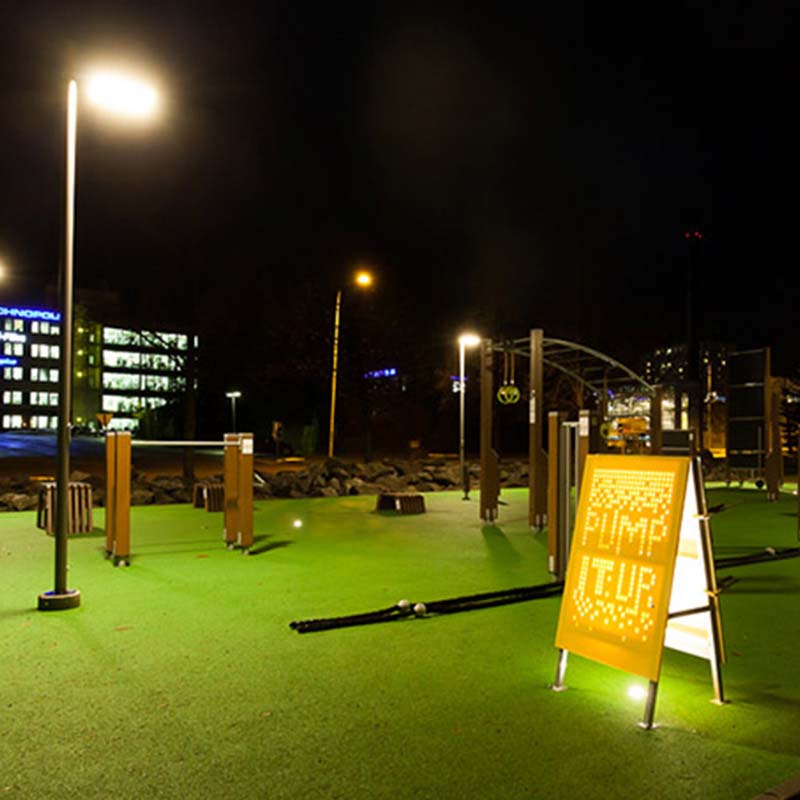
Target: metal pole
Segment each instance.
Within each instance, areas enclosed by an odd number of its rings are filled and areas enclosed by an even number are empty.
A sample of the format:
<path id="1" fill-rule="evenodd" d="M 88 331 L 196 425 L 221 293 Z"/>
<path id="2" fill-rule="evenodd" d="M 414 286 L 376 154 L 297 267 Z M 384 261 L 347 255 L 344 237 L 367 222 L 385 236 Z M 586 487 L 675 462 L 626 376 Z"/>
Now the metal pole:
<path id="1" fill-rule="evenodd" d="M 549 686 L 551 690 L 559 692 L 563 691 L 567 688 L 564 684 L 564 678 L 567 665 L 568 655 L 568 651 L 564 649 L 559 649 L 559 652 L 555 679 L 554 683 Z"/>
<path id="2" fill-rule="evenodd" d="M 463 500 L 469 500 L 469 483 L 467 478 L 465 460 L 465 398 L 466 388 L 465 365 L 465 342 L 459 339 L 459 446 L 460 468 L 463 490 Z"/>
<path id="3" fill-rule="evenodd" d="M 338 290 L 336 295 L 334 325 L 333 355 L 332 368 L 331 391 L 330 416 L 329 429 L 328 452 L 328 457 L 332 458 L 334 454 L 335 407 L 336 401 L 336 392 L 338 361 L 338 347 L 340 320 L 340 312 L 342 295 L 342 291 Z"/>
<path id="4" fill-rule="evenodd" d="M 656 727 L 654 723 L 654 716 L 656 699 L 658 686 L 658 682 L 650 680 L 649 683 L 644 715 L 642 722 L 638 723 L 640 727 L 646 730 L 650 730 Z"/>
<path id="5" fill-rule="evenodd" d="M 232 424 L 233 432 L 235 433 L 237 432 L 236 419 L 236 396 L 231 397 L 232 405 Z"/>
<path id="6" fill-rule="evenodd" d="M 59 388 L 59 410 L 57 436 L 57 472 L 55 546 L 55 590 L 39 595 L 39 610 L 55 610 L 80 606 L 80 591 L 67 589 L 67 557 L 69 477 L 70 467 L 69 455 L 72 382 L 71 378 L 73 325 L 72 314 L 74 233 L 75 186 L 76 170 L 77 84 L 73 79 L 68 84 L 67 104 L 65 224 L 64 257 L 61 279 L 61 338 Z"/>

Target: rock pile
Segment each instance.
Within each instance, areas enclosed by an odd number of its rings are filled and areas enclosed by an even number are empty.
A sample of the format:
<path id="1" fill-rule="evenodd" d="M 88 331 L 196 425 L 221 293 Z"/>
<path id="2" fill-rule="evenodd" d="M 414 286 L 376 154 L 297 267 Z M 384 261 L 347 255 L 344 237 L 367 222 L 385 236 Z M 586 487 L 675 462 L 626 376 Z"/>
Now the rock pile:
<path id="1" fill-rule="evenodd" d="M 366 494 L 371 495 L 388 492 L 431 492 L 461 488 L 459 463 L 446 459 L 428 459 L 415 461 L 389 460 L 360 463 L 334 458 L 318 464 L 311 464 L 304 469 L 257 475 L 254 490 L 255 499 L 323 497 Z M 187 483 L 179 476 L 158 476 L 150 480 L 142 473 L 134 472 L 131 489 L 131 505 L 187 503 L 192 501 L 193 483 Z M 0 511 L 25 510 L 35 509 L 38 505 L 39 483 L 26 479 L 0 478 Z M 528 486 L 528 461 L 511 460 L 500 462 L 500 482 L 503 487 Z M 71 475 L 71 480 L 92 483 L 93 505 L 103 506 L 105 501 L 104 480 L 76 470 Z M 468 468 L 472 488 L 477 490 L 480 473 L 479 463 L 469 461 Z M 222 482 L 221 473 L 212 479 Z"/>

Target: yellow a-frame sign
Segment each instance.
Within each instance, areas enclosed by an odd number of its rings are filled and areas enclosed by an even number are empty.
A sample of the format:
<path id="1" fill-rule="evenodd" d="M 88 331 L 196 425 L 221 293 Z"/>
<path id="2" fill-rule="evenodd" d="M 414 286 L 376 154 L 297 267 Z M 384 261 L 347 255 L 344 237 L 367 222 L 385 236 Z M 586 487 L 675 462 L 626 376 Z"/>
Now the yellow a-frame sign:
<path id="1" fill-rule="evenodd" d="M 686 457 L 595 455 L 587 456 L 555 642 L 560 652 L 554 690 L 562 690 L 568 651 L 649 679 L 649 690 L 642 727 L 651 729 L 664 646 L 710 660 L 716 702 L 724 702 L 720 666 L 723 655 L 720 617 L 709 522 L 701 473 L 697 461 Z"/>

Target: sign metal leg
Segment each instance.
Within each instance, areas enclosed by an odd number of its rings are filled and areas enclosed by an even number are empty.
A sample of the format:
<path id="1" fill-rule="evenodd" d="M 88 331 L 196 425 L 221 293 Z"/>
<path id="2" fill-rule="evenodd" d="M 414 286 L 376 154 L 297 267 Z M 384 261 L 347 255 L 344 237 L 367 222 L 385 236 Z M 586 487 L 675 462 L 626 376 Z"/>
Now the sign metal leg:
<path id="1" fill-rule="evenodd" d="M 658 685 L 658 681 L 649 681 L 648 692 L 643 721 L 638 725 L 646 730 L 651 730 L 656 727 L 654 723 L 654 717 L 655 707 Z"/>
<path id="2" fill-rule="evenodd" d="M 555 681 L 549 688 L 554 691 L 559 692 L 566 690 L 568 687 L 563 682 L 567 665 L 568 651 L 564 649 L 559 649 L 559 653 L 557 665 Z"/>

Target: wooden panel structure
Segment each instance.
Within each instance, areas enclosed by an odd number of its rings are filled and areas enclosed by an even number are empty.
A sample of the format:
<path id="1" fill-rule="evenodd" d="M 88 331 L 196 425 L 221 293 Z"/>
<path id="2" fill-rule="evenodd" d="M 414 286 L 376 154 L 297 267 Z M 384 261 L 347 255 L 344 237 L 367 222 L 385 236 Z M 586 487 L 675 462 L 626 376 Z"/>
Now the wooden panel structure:
<path id="1" fill-rule="evenodd" d="M 92 488 L 89 483 L 79 482 L 70 482 L 68 486 L 68 534 L 91 533 L 93 529 L 92 514 Z M 48 481 L 40 485 L 37 515 L 37 527 L 46 531 L 50 535 L 54 535 L 55 529 L 56 483 Z"/>
<path id="2" fill-rule="evenodd" d="M 376 511 L 395 511 L 401 514 L 416 514 L 425 512 L 425 507 L 424 496 L 419 493 L 411 493 L 395 492 L 393 493 L 382 493 L 377 496 L 376 507 Z"/>

